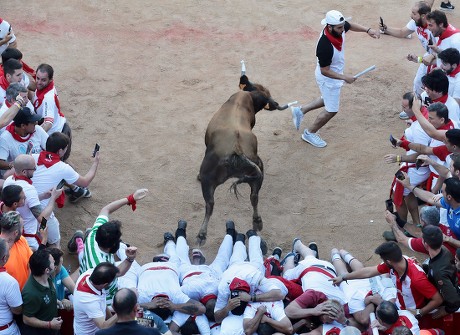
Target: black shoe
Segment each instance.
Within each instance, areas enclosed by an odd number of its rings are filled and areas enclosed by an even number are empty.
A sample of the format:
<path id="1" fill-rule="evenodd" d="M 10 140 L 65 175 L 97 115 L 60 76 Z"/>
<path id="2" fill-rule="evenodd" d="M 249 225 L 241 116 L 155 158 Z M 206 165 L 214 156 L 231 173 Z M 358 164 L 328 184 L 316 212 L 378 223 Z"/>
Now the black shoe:
<path id="1" fill-rule="evenodd" d="M 282 251 L 283 250 L 279 247 L 275 247 L 272 253 L 273 256 L 278 256 L 278 259 L 281 259 Z"/>
<path id="2" fill-rule="evenodd" d="M 310 242 L 308 245 L 308 247 L 312 250 L 316 252 L 316 258 L 319 258 L 318 246 L 317 245 L 315 242 Z"/>
<path id="3" fill-rule="evenodd" d="M 187 222 L 184 220 L 179 220 L 178 222 L 178 226 L 176 230 L 175 235 L 176 241 L 178 237 L 181 236 L 185 238 L 186 238 L 186 232 Z"/>
<path id="4" fill-rule="evenodd" d="M 294 264 L 297 266 L 300 260 L 301 255 L 299 253 L 295 253 L 294 256 Z"/>
<path id="5" fill-rule="evenodd" d="M 226 234 L 232 236 L 233 241 L 233 245 L 236 241 L 236 237 L 237 233 L 235 228 L 235 224 L 232 220 L 228 220 L 226 223 Z"/>
<path id="6" fill-rule="evenodd" d="M 455 5 L 454 7 L 450 2 L 449 0 L 446 4 L 446 2 L 441 2 L 440 9 L 444 11 L 451 11 L 455 9 Z"/>
<path id="7" fill-rule="evenodd" d="M 264 241 L 266 240 L 261 239 L 260 246 L 261 251 L 263 256 L 266 256 L 268 251 L 268 246 L 266 242 Z"/>
<path id="8" fill-rule="evenodd" d="M 297 241 L 300 241 L 300 238 L 294 238 L 292 244 L 292 248 L 291 252 L 293 253 L 297 253 L 296 252 L 294 248 L 295 245 Z"/>
<path id="9" fill-rule="evenodd" d="M 238 233 L 236 237 L 236 242 L 239 241 L 240 241 L 244 244 L 245 244 L 246 236 L 244 234 L 240 233 Z"/>
<path id="10" fill-rule="evenodd" d="M 164 233 L 164 244 L 165 246 L 168 241 L 172 241 L 175 242 L 174 236 L 171 234 L 173 233 L 168 232 Z"/>
<path id="11" fill-rule="evenodd" d="M 72 192 L 70 198 L 70 202 L 74 203 L 81 199 L 82 198 L 90 198 L 92 194 L 88 188 L 84 188 L 80 187 L 77 186 Z"/>
<path id="12" fill-rule="evenodd" d="M 246 235 L 248 239 L 253 236 L 258 236 L 256 231 L 252 229 L 250 230 L 248 230 L 246 234 Z"/>
<path id="13" fill-rule="evenodd" d="M 76 240 L 77 238 L 81 238 L 83 242 L 84 235 L 82 231 L 81 230 L 77 230 L 69 241 L 67 246 L 68 248 L 69 253 L 76 253 L 77 251 L 77 245 Z"/>
<path id="14" fill-rule="evenodd" d="M 393 232 L 394 231 L 384 231 L 382 235 L 386 241 L 395 241 L 395 242 L 397 241 L 395 236 Z"/>

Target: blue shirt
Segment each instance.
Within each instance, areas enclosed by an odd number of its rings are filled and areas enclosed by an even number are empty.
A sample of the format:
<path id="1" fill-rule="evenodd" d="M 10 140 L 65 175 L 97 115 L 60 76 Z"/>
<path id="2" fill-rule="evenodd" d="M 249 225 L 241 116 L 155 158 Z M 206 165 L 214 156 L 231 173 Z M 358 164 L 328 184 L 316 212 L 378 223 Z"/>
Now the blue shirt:
<path id="1" fill-rule="evenodd" d="M 61 266 L 61 270 L 54 278 L 54 282 L 56 290 L 57 298 L 59 300 L 60 300 L 64 299 L 65 295 L 65 287 L 62 282 L 62 280 L 69 276 L 68 272 L 64 266 Z"/>
<path id="2" fill-rule="evenodd" d="M 448 204 L 446 202 L 444 198 L 441 198 L 440 202 L 441 206 L 447 210 L 447 222 L 450 228 L 454 233 L 456 236 L 460 236 L 460 224 L 460 207 L 454 209 Z"/>

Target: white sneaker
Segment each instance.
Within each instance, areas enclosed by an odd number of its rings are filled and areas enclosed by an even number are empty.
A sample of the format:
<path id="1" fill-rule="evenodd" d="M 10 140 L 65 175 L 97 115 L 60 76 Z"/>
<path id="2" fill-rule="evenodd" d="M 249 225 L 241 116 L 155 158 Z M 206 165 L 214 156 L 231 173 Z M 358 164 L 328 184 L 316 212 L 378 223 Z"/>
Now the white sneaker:
<path id="1" fill-rule="evenodd" d="M 300 107 L 291 107 L 292 117 L 293 123 L 296 129 L 299 130 L 300 125 L 303 119 L 304 115 L 302 112 Z"/>
<path id="2" fill-rule="evenodd" d="M 400 111 L 399 118 L 402 120 L 408 120 L 409 118 L 409 117 L 406 112 L 402 111 L 401 113 Z"/>
<path id="3" fill-rule="evenodd" d="M 302 139 L 303 140 L 307 142 L 316 147 L 321 148 L 326 147 L 327 143 L 323 140 L 321 138 L 317 133 L 309 133 L 305 128 L 305 130 L 301 137 Z"/>

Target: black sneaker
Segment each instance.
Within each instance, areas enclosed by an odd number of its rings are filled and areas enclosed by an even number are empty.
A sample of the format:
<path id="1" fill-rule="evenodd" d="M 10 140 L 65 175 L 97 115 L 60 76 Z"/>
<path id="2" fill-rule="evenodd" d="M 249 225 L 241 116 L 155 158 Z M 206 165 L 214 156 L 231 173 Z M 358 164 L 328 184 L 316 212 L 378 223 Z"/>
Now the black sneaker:
<path id="1" fill-rule="evenodd" d="M 317 244 L 314 242 L 310 242 L 308 245 L 308 247 L 312 250 L 316 252 L 316 258 L 320 259 L 319 258 L 319 255 L 318 248 Z"/>
<path id="2" fill-rule="evenodd" d="M 186 238 L 186 232 L 187 222 L 184 220 L 179 220 L 178 222 L 178 226 L 176 230 L 175 235 L 176 241 L 178 237 L 181 236 L 185 238 Z"/>
<path id="3" fill-rule="evenodd" d="M 261 239 L 260 246 L 261 251 L 263 256 L 266 256 L 268 252 L 268 246 L 265 240 Z"/>
<path id="4" fill-rule="evenodd" d="M 449 0 L 446 4 L 446 2 L 441 2 L 440 9 L 444 11 L 451 11 L 455 9 L 455 5 L 454 7 L 450 2 Z"/>
<path id="5" fill-rule="evenodd" d="M 88 188 L 84 188 L 80 187 L 77 186 L 72 192 L 70 198 L 70 202 L 74 203 L 81 199 L 82 198 L 90 198 L 92 194 Z"/>
<path id="6" fill-rule="evenodd" d="M 246 238 L 247 237 L 243 234 L 242 233 L 238 233 L 236 237 L 236 241 L 241 241 L 244 245 Z"/>
<path id="7" fill-rule="evenodd" d="M 232 236 L 233 241 L 233 245 L 236 241 L 236 237 L 237 233 L 235 228 L 235 224 L 234 221 L 230 220 L 229 219 L 226 223 L 226 234 Z"/>
<path id="8" fill-rule="evenodd" d="M 73 235 L 69 241 L 67 246 L 68 248 L 69 253 L 73 254 L 77 252 L 77 245 L 76 240 L 77 238 L 81 238 L 83 242 L 84 235 L 82 231 L 81 230 L 77 230 Z"/>
<path id="9" fill-rule="evenodd" d="M 168 241 L 171 241 L 175 242 L 175 239 L 171 232 L 167 232 L 165 233 L 164 234 L 164 244 L 165 246 Z"/>
<path id="10" fill-rule="evenodd" d="M 257 232 L 255 230 L 251 229 L 247 231 L 246 235 L 248 239 L 253 236 L 257 236 Z"/>
<path id="11" fill-rule="evenodd" d="M 385 240 L 388 241 L 395 241 L 395 242 L 397 241 L 395 236 L 393 232 L 394 231 L 384 231 L 382 235 Z"/>
<path id="12" fill-rule="evenodd" d="M 275 247 L 272 253 L 273 256 L 278 256 L 279 261 L 281 258 L 282 253 L 282 249 L 279 247 Z"/>

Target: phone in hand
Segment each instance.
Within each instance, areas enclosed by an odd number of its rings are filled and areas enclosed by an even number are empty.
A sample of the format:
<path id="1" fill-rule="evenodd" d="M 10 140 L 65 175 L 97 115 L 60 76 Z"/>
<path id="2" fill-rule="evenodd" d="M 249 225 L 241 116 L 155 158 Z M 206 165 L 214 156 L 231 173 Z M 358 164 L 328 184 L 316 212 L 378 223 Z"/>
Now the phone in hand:
<path id="1" fill-rule="evenodd" d="M 395 173 L 395 177 L 400 180 L 404 180 L 405 178 L 405 177 L 402 171 L 400 170 L 399 170 Z"/>
<path id="2" fill-rule="evenodd" d="M 395 148 L 397 144 L 397 141 L 390 133 L 390 135 L 389 139 L 391 143 Z"/>
<path id="3" fill-rule="evenodd" d="M 44 230 L 46 227 L 47 223 L 47 219 L 44 217 L 43 216 L 40 224 L 40 230 Z"/>
<path id="4" fill-rule="evenodd" d="M 30 143 L 29 141 L 26 149 L 26 153 L 27 155 L 30 154 L 32 150 L 34 145 L 33 142 L 30 141 Z"/>
<path id="5" fill-rule="evenodd" d="M 12 26 L 10 24 L 8 32 L 11 32 L 12 28 Z"/>
<path id="6" fill-rule="evenodd" d="M 66 180 L 64 179 L 62 179 L 56 187 L 56 190 L 62 189 L 66 184 Z"/>
<path id="7" fill-rule="evenodd" d="M 420 159 L 417 159 L 415 163 L 416 169 L 418 170 L 424 163 L 424 161 Z"/>
<path id="8" fill-rule="evenodd" d="M 383 31 L 384 28 L 384 24 L 383 19 L 384 18 L 380 17 L 380 26 L 382 29 Z"/>
<path id="9" fill-rule="evenodd" d="M 98 145 L 96 142 L 92 157 L 94 158 L 96 155 L 96 154 L 100 149 L 99 143 Z"/>
<path id="10" fill-rule="evenodd" d="M 386 201 L 385 199 L 386 210 L 387 210 L 391 213 L 393 213 L 393 203 L 392 199 L 387 199 Z"/>
<path id="11" fill-rule="evenodd" d="M 428 106 L 432 103 L 432 99 L 430 97 L 426 96 L 424 99 L 424 105 Z"/>
<path id="12" fill-rule="evenodd" d="M 429 38 L 428 45 L 431 46 L 434 44 L 433 41 L 432 37 L 430 36 Z"/>

